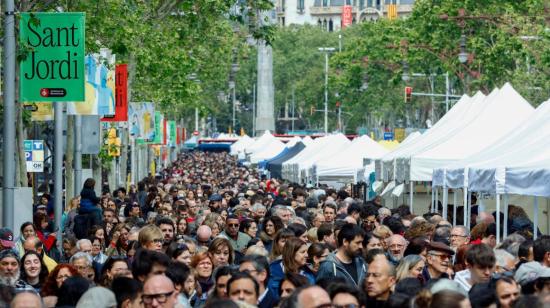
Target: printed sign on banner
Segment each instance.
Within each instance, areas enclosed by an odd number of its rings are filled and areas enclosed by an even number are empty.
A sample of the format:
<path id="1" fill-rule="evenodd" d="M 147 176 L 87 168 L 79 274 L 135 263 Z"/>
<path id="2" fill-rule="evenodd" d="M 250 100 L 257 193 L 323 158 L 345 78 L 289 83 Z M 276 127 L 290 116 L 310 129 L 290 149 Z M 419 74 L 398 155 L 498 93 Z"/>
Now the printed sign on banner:
<path id="1" fill-rule="evenodd" d="M 133 138 L 140 139 L 144 141 L 152 141 L 155 136 L 155 117 L 154 104 L 149 102 L 145 103 L 130 103 L 128 109 L 128 116 L 130 136 Z"/>
<path id="2" fill-rule="evenodd" d="M 342 17 L 342 29 L 344 29 L 347 27 L 352 25 L 353 21 L 352 6 L 350 5 L 345 5 L 343 6 Z"/>
<path id="3" fill-rule="evenodd" d="M 67 109 L 67 114 L 74 115 L 94 115 L 107 116 L 115 114 L 115 59 L 115 55 L 112 55 L 107 51 L 103 49 L 101 54 L 87 55 L 85 59 L 86 67 L 86 75 L 85 100 L 70 102 Z M 103 64 L 106 60 L 107 65 Z"/>
<path id="4" fill-rule="evenodd" d="M 168 124 L 169 136 L 169 140 L 168 145 L 172 147 L 176 146 L 177 136 L 177 131 L 176 122 L 174 121 L 169 121 Z"/>
<path id="5" fill-rule="evenodd" d="M 159 144 L 163 142 L 163 120 L 164 122 L 163 115 L 159 112 L 155 111 L 154 116 L 155 120 L 154 127 L 154 137 L 150 143 Z"/>
<path id="6" fill-rule="evenodd" d="M 30 13 L 22 12 L 20 22 L 20 44 L 30 49 L 20 63 L 20 102 L 55 101 L 83 101 L 85 96 L 84 83 L 85 29 L 85 13 L 50 13 L 40 12 Z"/>
<path id="7" fill-rule="evenodd" d="M 112 116 L 106 115 L 101 121 L 114 122 L 123 122 L 128 121 L 127 83 L 127 78 L 128 74 L 127 69 L 127 64 L 120 64 L 116 65 L 115 74 L 116 75 L 115 80 L 116 84 L 115 91 L 115 114 Z"/>

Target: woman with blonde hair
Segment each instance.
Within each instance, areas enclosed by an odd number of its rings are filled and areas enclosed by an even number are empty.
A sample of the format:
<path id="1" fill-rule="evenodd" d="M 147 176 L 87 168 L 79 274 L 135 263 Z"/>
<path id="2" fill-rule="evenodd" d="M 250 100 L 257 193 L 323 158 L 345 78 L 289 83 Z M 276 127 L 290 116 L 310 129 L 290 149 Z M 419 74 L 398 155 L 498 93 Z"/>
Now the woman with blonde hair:
<path id="1" fill-rule="evenodd" d="M 69 202 L 62 216 L 62 227 L 63 225 L 62 232 L 63 232 L 67 235 L 73 235 L 74 219 L 78 213 L 78 209 L 80 205 L 80 196 L 79 196 L 72 198 Z"/>
<path id="2" fill-rule="evenodd" d="M 138 237 L 138 241 L 141 247 L 148 250 L 155 250 L 161 252 L 162 250 L 162 246 L 164 242 L 164 237 L 162 232 L 160 228 L 154 225 L 147 225 L 139 231 Z"/>
<path id="3" fill-rule="evenodd" d="M 396 269 L 396 279 L 398 282 L 403 279 L 408 278 L 416 278 L 422 275 L 422 271 L 425 266 L 425 262 L 423 258 L 419 255 L 411 254 L 413 255 L 408 255 L 402 258 L 399 263 Z"/>

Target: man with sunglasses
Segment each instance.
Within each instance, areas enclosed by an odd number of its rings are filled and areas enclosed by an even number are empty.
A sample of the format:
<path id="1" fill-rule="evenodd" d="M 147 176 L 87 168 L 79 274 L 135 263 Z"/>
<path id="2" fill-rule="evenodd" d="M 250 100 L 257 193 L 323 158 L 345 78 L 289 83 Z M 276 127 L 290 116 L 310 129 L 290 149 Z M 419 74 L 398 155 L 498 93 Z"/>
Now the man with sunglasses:
<path id="1" fill-rule="evenodd" d="M 439 242 L 432 241 L 427 247 L 426 266 L 423 271 L 422 275 L 426 283 L 432 279 L 445 278 L 449 278 L 448 271 L 452 265 L 451 262 L 452 255 L 454 255 L 454 251 L 448 246 L 443 243 Z"/>
<path id="2" fill-rule="evenodd" d="M 226 220 L 226 225 L 224 231 L 220 233 L 219 237 L 222 237 L 228 239 L 232 246 L 235 251 L 242 252 L 246 247 L 251 238 L 250 236 L 242 232 L 239 232 L 239 225 L 240 225 L 238 217 L 233 215 L 229 215 Z"/>
<path id="3" fill-rule="evenodd" d="M 142 300 L 145 308 L 159 307 L 166 308 L 171 308 L 175 307 L 176 299 L 178 294 L 175 290 L 174 283 L 168 278 L 164 275 L 154 275 L 146 280 L 143 289 Z"/>
<path id="4" fill-rule="evenodd" d="M 467 269 L 456 273 L 455 279 L 463 288 L 468 293 L 472 286 L 478 283 L 484 283 L 489 281 L 495 269 L 496 258 L 493 249 L 489 246 L 485 244 L 479 244 L 471 246 L 466 253 L 466 257 Z"/>

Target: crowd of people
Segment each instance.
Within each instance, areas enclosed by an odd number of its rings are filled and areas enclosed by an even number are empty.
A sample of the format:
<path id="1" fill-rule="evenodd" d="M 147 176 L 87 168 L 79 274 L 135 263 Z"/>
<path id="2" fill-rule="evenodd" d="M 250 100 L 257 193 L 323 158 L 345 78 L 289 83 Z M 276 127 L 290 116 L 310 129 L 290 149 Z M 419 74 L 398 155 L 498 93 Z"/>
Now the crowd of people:
<path id="1" fill-rule="evenodd" d="M 497 231 L 494 214 L 472 211 L 472 230 L 460 225 L 453 226 L 438 213 L 413 214 L 406 205 L 391 209 L 382 205 L 379 197 L 366 202 L 352 196 L 349 187 L 337 191 L 328 187 L 312 188 L 263 177 L 254 170 L 240 165 L 237 160 L 226 153 L 189 152 L 180 155 L 177 161 L 159 175 L 145 179 L 129 189 L 122 188 L 96 196 L 94 179 L 87 179 L 80 195 L 67 202 L 62 223 L 62 239 L 57 239 L 49 197 L 46 193 L 34 207 L 34 219 L 21 225 L 19 238 L 15 239 L 12 230 L 0 228 L 0 305 L 15 307 L 261 307 L 345 308 L 366 307 L 457 307 L 544 307 L 550 305 L 550 236 L 541 234 L 535 241 L 527 229 L 514 231 L 500 243 L 496 242 Z M 520 206 L 509 206 L 516 217 L 528 217 Z"/>

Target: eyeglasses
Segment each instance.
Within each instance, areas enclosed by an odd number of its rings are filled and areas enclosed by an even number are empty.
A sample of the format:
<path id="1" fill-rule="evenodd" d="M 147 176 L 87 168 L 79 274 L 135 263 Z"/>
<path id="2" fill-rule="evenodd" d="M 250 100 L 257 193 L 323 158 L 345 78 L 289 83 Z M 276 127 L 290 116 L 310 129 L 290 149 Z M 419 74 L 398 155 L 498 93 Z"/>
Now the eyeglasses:
<path id="1" fill-rule="evenodd" d="M 430 255 L 438 257 L 441 262 L 446 261 L 451 259 L 451 256 L 447 254 L 439 254 L 429 253 Z"/>
<path id="2" fill-rule="evenodd" d="M 237 227 L 240 225 L 237 223 L 235 224 L 227 224 L 228 227 Z"/>
<path id="3" fill-rule="evenodd" d="M 464 235 L 453 234 L 452 233 L 450 237 L 453 238 L 460 237 L 464 238 L 468 237 Z"/>
<path id="4" fill-rule="evenodd" d="M 493 275 L 491 277 L 493 281 L 496 281 L 503 278 L 513 278 L 514 276 L 514 272 L 512 271 L 507 270 L 507 271 L 500 273 L 493 273 Z"/>
<path id="5" fill-rule="evenodd" d="M 357 308 L 360 306 L 353 304 L 348 304 L 346 305 L 334 305 L 331 307 L 336 308 Z"/>
<path id="6" fill-rule="evenodd" d="M 158 303 L 163 304 L 167 301 L 170 296 L 175 292 L 173 291 L 165 293 L 149 294 L 143 294 L 142 296 L 142 300 L 145 304 L 149 304 L 153 303 L 153 300 L 156 300 Z"/>
<path id="7" fill-rule="evenodd" d="M 164 243 L 164 239 L 154 239 L 151 241 L 155 244 L 162 244 Z"/>

